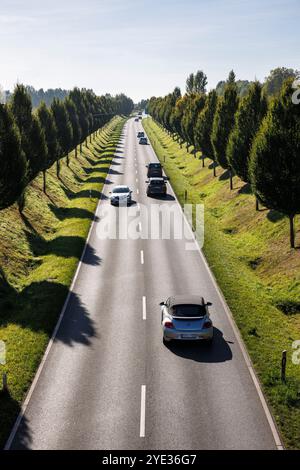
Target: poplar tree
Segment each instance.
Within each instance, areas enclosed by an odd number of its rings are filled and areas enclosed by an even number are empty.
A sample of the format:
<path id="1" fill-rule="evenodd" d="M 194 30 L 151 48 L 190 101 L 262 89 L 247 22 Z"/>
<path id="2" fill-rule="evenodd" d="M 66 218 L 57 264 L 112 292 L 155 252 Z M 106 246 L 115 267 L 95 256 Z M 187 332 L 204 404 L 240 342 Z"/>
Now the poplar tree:
<path id="1" fill-rule="evenodd" d="M 16 202 L 23 192 L 26 182 L 26 171 L 27 167 L 25 155 L 21 146 L 21 138 L 19 130 L 14 120 L 12 112 L 6 105 L 0 104 L 0 210 L 8 207 L 15 202 Z"/>
<path id="2" fill-rule="evenodd" d="M 41 103 L 37 110 L 37 114 L 39 118 L 42 127 L 44 131 L 47 147 L 47 154 L 44 166 L 42 169 L 43 173 L 43 190 L 46 194 L 46 172 L 55 162 L 58 158 L 59 154 L 59 150 L 58 135 L 56 126 L 53 114 L 51 109 L 46 106 L 45 102 L 41 102 Z"/>
<path id="3" fill-rule="evenodd" d="M 216 110 L 217 104 L 217 94 L 215 90 L 212 90 L 208 95 L 205 105 L 203 109 L 198 116 L 196 123 L 195 130 L 195 139 L 196 145 L 202 152 L 202 163 L 204 167 L 204 158 L 206 157 L 210 158 L 214 161 L 214 152 L 211 141 L 211 136 L 214 118 Z M 215 175 L 215 163 L 213 166 L 214 173 Z"/>
<path id="4" fill-rule="evenodd" d="M 247 94 L 240 102 L 238 110 L 235 119 L 235 125 L 231 134 L 230 135 L 226 153 L 227 159 L 231 167 L 238 176 L 245 182 L 250 182 L 249 171 L 249 161 L 252 142 L 257 132 L 262 120 L 266 113 L 267 109 L 267 101 L 265 96 L 262 92 L 262 85 L 257 81 L 252 83 Z"/>
<path id="5" fill-rule="evenodd" d="M 59 158 L 57 161 L 57 176 L 59 177 L 60 164 L 59 159 L 65 156 L 67 157 L 67 164 L 69 167 L 69 159 L 68 155 L 70 151 L 72 146 L 73 134 L 72 128 L 68 113 L 65 106 L 63 102 L 55 98 L 52 103 L 51 108 L 54 118 L 58 133 L 58 139 L 60 150 Z"/>
<path id="6" fill-rule="evenodd" d="M 234 125 L 235 112 L 236 112 L 238 104 L 237 89 L 234 80 L 234 73 L 231 71 L 225 88 L 224 97 L 220 97 L 214 119 L 212 134 L 211 138 L 214 151 L 215 158 L 221 167 L 229 170 L 230 180 L 230 189 L 232 189 L 232 171 L 229 163 L 226 157 L 226 150 L 230 133 Z"/>
<path id="7" fill-rule="evenodd" d="M 290 232 L 290 247 L 295 248 L 295 238 L 294 221 L 295 215 L 300 213 L 300 106 L 293 103 L 292 96 L 294 90 L 292 86 L 293 79 L 286 81 L 279 96 L 273 100 L 267 114 L 262 123 L 253 143 L 250 159 L 250 175 L 253 191 L 260 201 L 267 207 L 278 211 L 284 214 L 289 218 Z"/>

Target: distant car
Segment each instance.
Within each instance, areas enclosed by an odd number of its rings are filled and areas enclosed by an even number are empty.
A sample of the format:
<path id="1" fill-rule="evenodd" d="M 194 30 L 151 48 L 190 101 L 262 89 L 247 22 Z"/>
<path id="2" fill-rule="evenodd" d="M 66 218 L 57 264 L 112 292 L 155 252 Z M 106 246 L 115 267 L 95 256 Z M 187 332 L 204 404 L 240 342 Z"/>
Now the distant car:
<path id="1" fill-rule="evenodd" d="M 148 178 L 155 177 L 162 177 L 163 175 L 162 170 L 162 166 L 160 163 L 156 162 L 153 162 L 146 165 L 147 169 L 147 176 Z"/>
<path id="2" fill-rule="evenodd" d="M 145 137 L 145 133 L 143 131 L 139 131 L 137 135 L 137 138 L 140 138 Z"/>
<path id="3" fill-rule="evenodd" d="M 135 122 L 139 122 L 139 118 L 137 116 L 135 119 Z"/>
<path id="4" fill-rule="evenodd" d="M 139 144 L 144 145 L 148 145 L 148 141 L 146 137 L 141 137 L 139 140 Z"/>
<path id="5" fill-rule="evenodd" d="M 163 333 L 163 341 L 168 342 L 175 339 L 178 340 L 201 340 L 210 344 L 213 339 L 213 325 L 209 313 L 208 307 L 213 304 L 209 302 L 205 302 L 203 297 L 199 295 L 175 295 L 160 303 L 161 309 L 161 322 Z"/>
<path id="6" fill-rule="evenodd" d="M 110 193 L 111 194 L 110 199 L 112 205 L 120 205 L 118 204 L 125 205 L 130 205 L 132 201 L 132 191 L 128 186 L 124 185 L 119 185 L 114 188 L 113 189 Z"/>
<path id="7" fill-rule="evenodd" d="M 147 196 L 149 196 L 154 195 L 152 196 L 158 195 L 165 196 L 167 192 L 167 188 L 165 178 L 161 177 L 154 177 L 145 182 L 148 183 L 147 190 Z"/>

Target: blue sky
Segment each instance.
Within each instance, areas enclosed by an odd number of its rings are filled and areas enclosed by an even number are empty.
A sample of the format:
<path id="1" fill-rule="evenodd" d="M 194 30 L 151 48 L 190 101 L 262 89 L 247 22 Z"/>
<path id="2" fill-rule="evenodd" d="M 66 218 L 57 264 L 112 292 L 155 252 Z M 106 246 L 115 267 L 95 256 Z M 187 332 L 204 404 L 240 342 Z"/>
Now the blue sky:
<path id="1" fill-rule="evenodd" d="M 300 69 L 300 0 L 99 0 L 50 0 L 0 0 L 0 84 L 6 89 L 12 89 L 16 82 L 30 84 L 37 88 L 61 87 L 70 89 L 74 86 L 93 88 L 98 94 L 124 92 L 137 101 L 143 98 L 163 95 L 171 91 L 176 85 L 184 89 L 187 74 L 203 69 L 207 75 L 210 89 L 220 80 L 225 79 L 232 67 L 239 79 L 263 79 L 273 67 L 282 66 Z"/>

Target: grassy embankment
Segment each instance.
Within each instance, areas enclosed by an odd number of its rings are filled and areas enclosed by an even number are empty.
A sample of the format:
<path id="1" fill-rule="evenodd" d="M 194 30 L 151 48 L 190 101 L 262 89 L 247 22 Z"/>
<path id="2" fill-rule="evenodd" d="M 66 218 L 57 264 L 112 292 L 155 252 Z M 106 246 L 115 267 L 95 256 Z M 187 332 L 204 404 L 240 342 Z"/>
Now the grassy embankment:
<path id="1" fill-rule="evenodd" d="M 67 295 L 74 274 L 81 255 L 98 200 L 125 120 L 119 116 L 106 125 L 87 147 L 83 144 L 82 153 L 76 160 L 73 151 L 70 155 L 70 167 L 68 168 L 64 159 L 61 164 L 61 177 L 57 179 L 54 166 L 47 173 L 47 196 L 42 191 L 42 176 L 37 177 L 26 191 L 26 201 L 24 213 L 21 218 L 16 205 L 0 212 L 0 340 L 5 341 L 7 352 L 7 362 L 5 366 L 0 366 L 0 372 L 7 371 L 8 377 L 9 393 L 0 393 L 0 445 L 3 446 L 15 418 L 19 411 L 21 402 L 33 378 Z M 69 340 L 76 343 L 76 337 Z"/>
<path id="2" fill-rule="evenodd" d="M 230 192 L 228 176 L 221 168 L 217 168 L 217 177 L 213 178 L 210 161 L 206 160 L 206 167 L 202 169 L 202 162 L 184 149 L 150 118 L 142 121 L 147 133 L 181 203 L 184 203 L 184 191 L 188 190 L 188 203 L 205 203 L 205 240 L 203 250 L 221 289 L 228 303 L 245 342 L 285 442 L 287 448 L 300 448 L 300 365 L 292 364 L 292 342 L 300 339 L 300 217 L 296 219 L 297 234 L 296 241 L 298 248 L 294 250 L 289 248 L 288 220 L 280 213 L 262 208 L 256 213 L 254 198 L 249 187 L 236 177 L 234 179 L 234 190 Z M 282 385 L 280 377 L 281 354 L 284 349 L 288 351 L 287 372 L 287 383 Z"/>

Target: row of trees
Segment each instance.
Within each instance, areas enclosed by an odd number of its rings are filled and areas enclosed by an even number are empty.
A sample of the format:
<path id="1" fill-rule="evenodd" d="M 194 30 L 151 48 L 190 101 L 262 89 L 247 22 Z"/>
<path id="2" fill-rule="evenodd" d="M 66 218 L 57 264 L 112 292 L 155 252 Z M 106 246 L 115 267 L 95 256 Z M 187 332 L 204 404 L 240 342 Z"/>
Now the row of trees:
<path id="1" fill-rule="evenodd" d="M 75 158 L 78 154 L 78 146 L 81 153 L 83 141 L 88 145 L 88 135 L 92 140 L 92 135 L 115 115 L 120 114 L 130 114 L 133 108 L 133 101 L 122 94 L 112 98 L 110 95 L 98 96 L 91 90 L 75 88 L 62 100 L 54 98 L 49 108 L 43 100 L 35 111 L 33 110 L 31 98 L 26 88 L 22 85 L 17 85 L 8 104 L 0 104 L 0 209 L 5 208 L 18 201 L 20 211 L 22 212 L 24 205 L 24 193 L 27 186 L 41 171 L 43 175 L 43 187 L 45 194 L 47 187 L 46 175 L 48 169 L 56 162 L 56 175 L 60 177 L 60 163 L 62 158 L 66 157 L 69 166 L 69 152 L 75 148 Z"/>
<path id="2" fill-rule="evenodd" d="M 266 86 L 256 81 L 249 84 L 246 94 L 240 97 L 234 72 L 231 71 L 225 85 L 223 96 L 218 95 L 217 90 L 211 90 L 207 95 L 204 88 L 200 93 L 190 87 L 191 75 L 187 80 L 186 94 L 182 96 L 178 88 L 163 98 L 150 98 L 148 105 L 148 111 L 181 145 L 186 144 L 187 152 L 192 145 L 194 153 L 201 152 L 202 165 L 205 166 L 205 157 L 213 160 L 213 175 L 216 176 L 216 166 L 219 165 L 229 173 L 230 189 L 233 189 L 233 174 L 237 175 L 246 183 L 250 183 L 256 198 L 256 210 L 259 202 L 268 208 L 276 210 L 288 216 L 290 223 L 290 247 L 295 247 L 294 217 L 300 212 L 300 106 L 293 103 L 292 96 L 295 91 L 293 87 L 294 73 L 282 83 L 280 92 L 271 97 L 266 93 Z"/>

